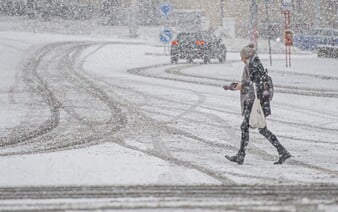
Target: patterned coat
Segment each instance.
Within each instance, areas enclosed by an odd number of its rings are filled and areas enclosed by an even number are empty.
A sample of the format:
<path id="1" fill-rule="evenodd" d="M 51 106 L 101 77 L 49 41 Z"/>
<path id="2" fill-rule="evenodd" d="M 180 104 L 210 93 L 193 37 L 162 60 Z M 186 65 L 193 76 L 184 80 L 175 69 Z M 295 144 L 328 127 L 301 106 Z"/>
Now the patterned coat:
<path id="1" fill-rule="evenodd" d="M 257 84 L 256 85 L 257 92 L 257 96 L 260 100 L 261 105 L 265 116 L 269 116 L 271 113 L 270 101 L 268 97 L 264 97 L 263 92 L 263 81 L 266 80 L 267 74 L 258 56 L 254 55 L 249 59 L 249 63 L 245 65 L 242 76 L 242 82 L 241 80 L 242 85 L 241 94 L 241 99 L 242 115 L 243 113 L 244 107 L 244 103 L 249 104 L 253 104 L 254 98 L 254 92 L 253 83 Z"/>

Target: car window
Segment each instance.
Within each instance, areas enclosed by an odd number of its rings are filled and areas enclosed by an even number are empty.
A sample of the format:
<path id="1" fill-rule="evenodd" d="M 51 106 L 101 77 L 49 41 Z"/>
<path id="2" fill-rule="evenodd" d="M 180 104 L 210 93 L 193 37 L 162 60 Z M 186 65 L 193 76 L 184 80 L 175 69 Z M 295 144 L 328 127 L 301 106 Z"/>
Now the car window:
<path id="1" fill-rule="evenodd" d="M 201 39 L 202 37 L 200 33 L 180 33 L 177 37 L 178 40 L 185 40 L 192 41 L 197 39 Z"/>
<path id="2" fill-rule="evenodd" d="M 194 38 L 195 40 L 199 40 L 203 38 L 202 37 L 200 33 L 194 33 Z"/>
<path id="3" fill-rule="evenodd" d="M 206 40 L 213 41 L 217 40 L 216 39 L 216 36 L 213 34 L 208 32 L 204 32 L 203 34 L 202 32 L 202 38 Z"/>
<path id="4" fill-rule="evenodd" d="M 194 33 L 179 33 L 177 37 L 178 40 L 185 41 L 189 41 L 200 40 L 215 41 L 217 40 L 216 36 L 214 34 L 207 32 L 198 32 Z"/>
<path id="5" fill-rule="evenodd" d="M 180 33 L 177 37 L 178 40 L 185 41 L 193 39 L 193 35 L 190 33 Z"/>

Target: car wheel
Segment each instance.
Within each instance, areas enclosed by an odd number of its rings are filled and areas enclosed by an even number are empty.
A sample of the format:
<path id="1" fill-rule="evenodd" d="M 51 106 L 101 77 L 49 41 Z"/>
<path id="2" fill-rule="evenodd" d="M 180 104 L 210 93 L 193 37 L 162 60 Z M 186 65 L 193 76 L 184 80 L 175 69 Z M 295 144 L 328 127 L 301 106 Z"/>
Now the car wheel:
<path id="1" fill-rule="evenodd" d="M 203 60 L 204 64 L 211 62 L 209 61 L 211 60 L 207 57 L 204 57 Z"/>
<path id="2" fill-rule="evenodd" d="M 219 57 L 219 62 L 221 63 L 225 63 L 226 61 L 226 55 L 221 55 L 223 56 Z"/>
<path id="3" fill-rule="evenodd" d="M 178 58 L 176 57 L 171 57 L 171 63 L 173 64 L 177 64 L 178 62 Z"/>

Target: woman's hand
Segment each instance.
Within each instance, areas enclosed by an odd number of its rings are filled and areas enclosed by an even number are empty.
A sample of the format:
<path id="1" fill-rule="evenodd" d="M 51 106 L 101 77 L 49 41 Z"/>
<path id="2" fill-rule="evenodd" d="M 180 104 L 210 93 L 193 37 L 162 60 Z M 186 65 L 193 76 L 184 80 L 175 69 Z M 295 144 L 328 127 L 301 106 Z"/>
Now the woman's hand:
<path id="1" fill-rule="evenodd" d="M 241 83 L 238 83 L 234 82 L 229 85 L 224 85 L 223 88 L 225 90 L 240 90 L 241 88 Z"/>
<path id="2" fill-rule="evenodd" d="M 241 90 L 242 86 L 241 83 L 237 83 L 232 87 L 234 88 L 230 90 Z"/>

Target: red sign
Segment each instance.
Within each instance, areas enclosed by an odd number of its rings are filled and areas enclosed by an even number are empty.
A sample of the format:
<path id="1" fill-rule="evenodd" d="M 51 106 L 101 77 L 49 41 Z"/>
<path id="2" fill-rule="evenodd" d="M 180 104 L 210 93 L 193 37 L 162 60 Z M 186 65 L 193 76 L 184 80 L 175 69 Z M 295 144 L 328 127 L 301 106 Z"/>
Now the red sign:
<path id="1" fill-rule="evenodd" d="M 284 33 L 284 42 L 286 46 L 292 46 L 293 44 L 293 32 L 289 30 L 286 30 Z"/>

